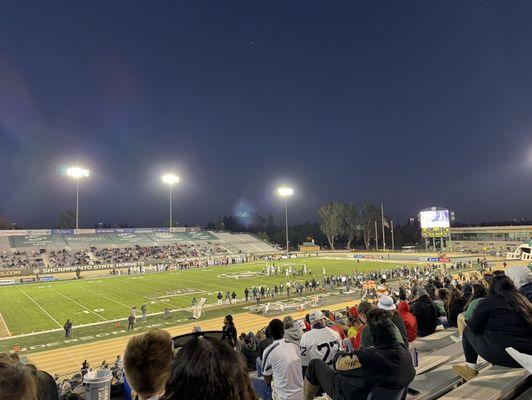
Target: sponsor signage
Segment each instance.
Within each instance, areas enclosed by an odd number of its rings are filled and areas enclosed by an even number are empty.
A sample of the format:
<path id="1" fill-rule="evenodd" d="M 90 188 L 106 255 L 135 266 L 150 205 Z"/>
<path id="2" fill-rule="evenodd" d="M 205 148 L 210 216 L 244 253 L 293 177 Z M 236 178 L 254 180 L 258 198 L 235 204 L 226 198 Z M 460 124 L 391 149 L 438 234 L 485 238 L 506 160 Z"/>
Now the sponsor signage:
<path id="1" fill-rule="evenodd" d="M 52 235 L 74 235 L 75 231 L 74 229 L 52 229 L 51 232 Z"/>
<path id="2" fill-rule="evenodd" d="M 14 285 L 15 283 L 15 279 L 1 279 L 0 282 L 0 286 Z"/>
<path id="3" fill-rule="evenodd" d="M 438 262 L 439 260 L 439 258 L 437 257 L 431 257 L 427 258 L 427 261 L 430 262 Z"/>
<path id="4" fill-rule="evenodd" d="M 90 265 L 76 266 L 54 267 L 40 269 L 40 273 L 48 274 L 49 273 L 72 272 L 76 271 L 78 268 L 83 271 L 119 268 L 135 267 L 144 266 L 146 262 L 142 261 L 136 262 L 113 263 L 101 264 Z"/>

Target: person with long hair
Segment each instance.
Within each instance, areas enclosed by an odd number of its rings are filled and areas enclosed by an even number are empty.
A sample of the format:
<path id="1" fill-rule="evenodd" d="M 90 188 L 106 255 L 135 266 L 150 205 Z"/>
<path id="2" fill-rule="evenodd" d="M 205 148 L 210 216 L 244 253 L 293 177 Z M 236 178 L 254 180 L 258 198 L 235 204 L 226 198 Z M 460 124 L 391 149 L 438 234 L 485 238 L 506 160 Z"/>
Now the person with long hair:
<path id="1" fill-rule="evenodd" d="M 224 340 L 220 340 L 210 337 L 203 337 L 199 336 L 186 343 L 177 353 L 172 364 L 170 377 L 166 384 L 165 393 L 161 400 L 209 400 L 213 399 L 224 400 L 258 400 L 250 381 L 246 366 L 240 355 Z"/>
<path id="2" fill-rule="evenodd" d="M 460 336 L 462 335 L 468 320 L 471 319 L 472 315 L 478 304 L 486 295 L 486 290 L 482 284 L 478 283 L 475 283 L 472 285 L 473 289 L 473 293 L 469 300 L 466 304 L 464 308 L 464 312 L 459 314 L 457 320 L 457 325 Z"/>
<path id="3" fill-rule="evenodd" d="M 466 380 L 474 378 L 478 373 L 477 359 L 479 355 L 485 360 L 493 364 L 513 368 L 521 367 L 505 350 L 509 346 L 522 353 L 532 355 L 532 305 L 525 296 L 518 291 L 511 279 L 505 276 L 494 276 L 490 283 L 488 294 L 477 306 L 463 333 L 462 342 L 467 365 L 454 365 L 452 369 Z"/>
<path id="4" fill-rule="evenodd" d="M 468 300 L 459 290 L 455 288 L 451 288 L 449 298 L 447 305 L 447 317 L 449 326 L 457 327 L 457 321 L 458 315 L 464 311 L 464 307 Z"/>

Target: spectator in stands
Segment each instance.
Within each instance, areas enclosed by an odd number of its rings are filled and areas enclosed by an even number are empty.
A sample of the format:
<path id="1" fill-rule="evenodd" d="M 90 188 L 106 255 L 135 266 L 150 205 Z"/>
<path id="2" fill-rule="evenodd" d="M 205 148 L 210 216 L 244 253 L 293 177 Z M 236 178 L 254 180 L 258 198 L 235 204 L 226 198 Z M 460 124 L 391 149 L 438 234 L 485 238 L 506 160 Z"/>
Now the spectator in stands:
<path id="1" fill-rule="evenodd" d="M 415 316 L 410 312 L 410 307 L 407 301 L 401 301 L 397 307 L 397 310 L 403 321 L 405 325 L 407 333 L 407 338 L 409 343 L 414 341 L 417 337 L 417 321 Z"/>
<path id="2" fill-rule="evenodd" d="M 457 322 L 458 331 L 460 335 L 462 335 L 468 320 L 472 317 L 473 313 L 477 306 L 480 301 L 485 297 L 486 293 L 484 286 L 478 283 L 475 283 L 472 285 L 473 289 L 473 293 L 468 302 L 464 308 L 464 312 L 458 315 Z"/>
<path id="3" fill-rule="evenodd" d="M 447 317 L 449 326 L 453 327 L 457 327 L 457 321 L 458 315 L 464 311 L 464 308 L 468 300 L 467 300 L 458 289 L 451 287 L 449 298 L 447 305 Z M 472 291 L 469 297 L 470 299 L 472 296 Z M 470 285 L 467 286 L 472 288 Z"/>
<path id="4" fill-rule="evenodd" d="M 58 388 L 54 379 L 51 375 L 46 372 L 41 370 L 37 370 L 36 366 L 29 364 L 31 365 L 26 366 L 31 369 L 35 380 L 38 397 L 37 396 L 38 400 L 59 400 L 59 395 Z"/>
<path id="5" fill-rule="evenodd" d="M 273 342 L 265 351 L 263 357 L 263 372 L 265 384 L 270 387 L 273 397 L 280 400 L 298 400 L 302 398 L 303 390 L 303 383 L 302 366 L 299 351 L 299 345 L 284 339 L 284 329 L 283 322 L 278 319 L 273 319 L 268 326 Z M 258 394 L 264 399 L 268 393 L 261 395 L 263 392 Z"/>
<path id="6" fill-rule="evenodd" d="M 511 279 L 518 290 L 532 303 L 532 274 L 529 268 L 522 266 L 511 266 L 506 269 L 506 275 Z"/>
<path id="7" fill-rule="evenodd" d="M 299 345 L 300 343 L 303 332 L 301 328 L 299 327 L 291 316 L 285 316 L 283 320 L 284 334 L 284 338 L 285 340 Z"/>
<path id="8" fill-rule="evenodd" d="M 263 354 L 266 348 L 273 343 L 273 340 L 270 334 L 268 326 L 264 331 L 264 335 L 257 335 L 257 338 L 259 342 L 258 347 L 259 354 L 257 358 L 256 363 L 257 376 L 260 377 L 262 376 L 262 366 Z M 261 338 L 259 341 L 259 337 Z"/>
<path id="9" fill-rule="evenodd" d="M 178 352 L 171 366 L 171 375 L 166 384 L 165 393 L 161 400 L 178 400 L 182 399 L 193 400 L 208 400 L 212 399 L 223 400 L 258 400 L 252 387 L 247 370 L 240 356 L 231 347 L 228 342 L 210 337 L 204 337 L 198 336 L 186 343 Z"/>
<path id="10" fill-rule="evenodd" d="M 406 328 L 403 320 L 399 314 L 395 311 L 396 307 L 394 303 L 393 298 L 387 295 L 384 295 L 380 297 L 377 307 L 388 312 L 390 316 L 390 318 L 396 329 L 395 330 L 396 338 L 398 342 L 404 344 L 408 347 L 408 338 Z M 373 336 L 370 327 L 366 326 L 362 331 L 361 339 L 360 348 L 365 348 L 369 347 L 373 345 Z"/>
<path id="11" fill-rule="evenodd" d="M 226 315 L 224 319 L 224 325 L 222 329 L 224 333 L 223 335 L 223 339 L 230 340 L 234 348 L 237 344 L 237 332 L 236 328 L 234 324 L 232 315 Z"/>
<path id="12" fill-rule="evenodd" d="M 240 350 L 243 356 L 247 366 L 248 371 L 256 371 L 256 361 L 259 353 L 255 339 L 252 335 L 252 333 L 244 336 L 243 343 Z"/>
<path id="13" fill-rule="evenodd" d="M 326 326 L 326 320 L 322 311 L 317 310 L 310 313 L 309 319 L 312 326 L 311 330 L 304 333 L 300 341 L 301 357 L 302 364 L 304 368 L 308 366 L 311 360 L 316 358 L 324 360 L 327 364 L 332 365 L 335 354 L 342 349 L 342 340 L 339 334 L 335 331 Z"/>
<path id="14" fill-rule="evenodd" d="M 423 337 L 431 334 L 435 332 L 438 321 L 438 314 L 436 306 L 425 290 L 422 286 L 415 286 L 412 293 L 415 299 L 415 300 L 411 305 L 411 312 L 416 317 L 418 328 L 417 336 Z"/>
<path id="15" fill-rule="evenodd" d="M 453 366 L 454 371 L 467 380 L 471 379 L 478 374 L 477 359 L 479 355 L 485 360 L 493 364 L 507 367 L 516 368 L 520 366 L 505 350 L 509 346 L 520 352 L 532 355 L 532 304 L 516 288 L 511 279 L 505 276 L 494 276 L 491 281 L 487 297 L 478 304 L 464 331 L 462 342 L 467 364 Z"/>
<path id="16" fill-rule="evenodd" d="M 449 297 L 449 293 L 447 289 L 443 288 L 438 288 L 435 293 L 435 297 L 434 304 L 436 305 L 438 316 L 438 320 L 445 330 L 449 327 L 449 322 L 448 322 L 446 305 L 447 305 Z"/>
<path id="17" fill-rule="evenodd" d="M 351 342 L 354 349 L 358 349 L 361 345 L 362 333 L 363 330 L 366 325 L 366 315 L 373 307 L 369 302 L 365 301 L 361 301 L 357 308 L 358 315 L 360 322 L 359 328 L 355 337 L 350 339 Z"/>
<path id="18" fill-rule="evenodd" d="M 399 389 L 407 386 L 413 380 L 415 373 L 410 353 L 405 345 L 398 342 L 396 338 L 395 327 L 390 318 L 389 312 L 381 309 L 372 309 L 367 315 L 367 322 L 373 336 L 374 346 L 363 350 L 357 350 L 352 354 L 341 354 L 335 361 L 335 370 L 320 359 L 315 359 L 311 361 L 305 375 L 304 400 L 312 400 L 320 386 L 322 390 L 335 400 L 365 400 L 369 391 L 374 387 L 379 387 L 391 389 Z"/>
<path id="19" fill-rule="evenodd" d="M 141 335 L 133 336 L 128 343 L 124 353 L 124 368 L 127 381 L 129 385 L 138 395 L 140 400 L 154 400 L 159 399 L 164 392 L 164 387 L 169 377 L 173 355 L 171 338 L 168 332 L 160 329 L 155 329 Z"/>
<path id="20" fill-rule="evenodd" d="M 18 356 L 5 353 L 0 353 L 0 400 L 11 400 L 15 399 L 20 400 L 37 400 L 37 389 L 35 380 L 30 369 L 25 366 L 18 360 Z"/>

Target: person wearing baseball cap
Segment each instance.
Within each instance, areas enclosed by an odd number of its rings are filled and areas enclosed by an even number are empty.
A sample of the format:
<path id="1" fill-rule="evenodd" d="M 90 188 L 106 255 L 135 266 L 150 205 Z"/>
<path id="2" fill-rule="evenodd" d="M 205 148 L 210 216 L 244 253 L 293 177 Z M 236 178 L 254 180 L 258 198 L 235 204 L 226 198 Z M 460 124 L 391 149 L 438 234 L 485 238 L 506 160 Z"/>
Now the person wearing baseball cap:
<path id="1" fill-rule="evenodd" d="M 309 319 L 312 329 L 303 334 L 301 340 L 300 345 L 302 365 L 305 370 L 311 359 L 319 359 L 324 360 L 327 364 L 331 365 L 336 354 L 341 348 L 342 339 L 338 333 L 332 329 L 326 326 L 326 320 L 322 311 L 316 310 L 309 313 Z"/>

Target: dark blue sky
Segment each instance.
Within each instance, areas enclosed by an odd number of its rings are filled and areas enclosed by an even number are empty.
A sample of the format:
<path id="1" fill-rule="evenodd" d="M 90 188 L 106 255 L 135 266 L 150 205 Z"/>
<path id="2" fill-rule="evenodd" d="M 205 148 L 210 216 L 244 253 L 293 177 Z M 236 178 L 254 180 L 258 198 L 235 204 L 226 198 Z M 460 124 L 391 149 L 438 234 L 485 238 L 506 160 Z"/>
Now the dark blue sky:
<path id="1" fill-rule="evenodd" d="M 183 223 L 202 223 L 243 208 L 272 213 L 280 223 L 282 207 L 273 190 L 280 181 L 289 182 L 297 191 L 290 205 L 291 221 L 316 220 L 318 204 L 332 200 L 384 202 L 387 213 L 401 221 L 428 206 L 438 205 L 455 209 L 458 220 L 471 222 L 532 215 L 532 1 L 187 1 L 16 1 L 0 3 L 0 215 L 25 226 L 51 226 L 58 211 L 75 205 L 75 185 L 57 174 L 57 166 L 77 161 L 91 169 L 92 175 L 81 187 L 81 224 L 129 222 L 138 225 L 161 225 L 167 214 L 167 191 L 160 181 L 161 173 L 172 169 L 183 178 L 175 193 L 175 214 Z"/>

